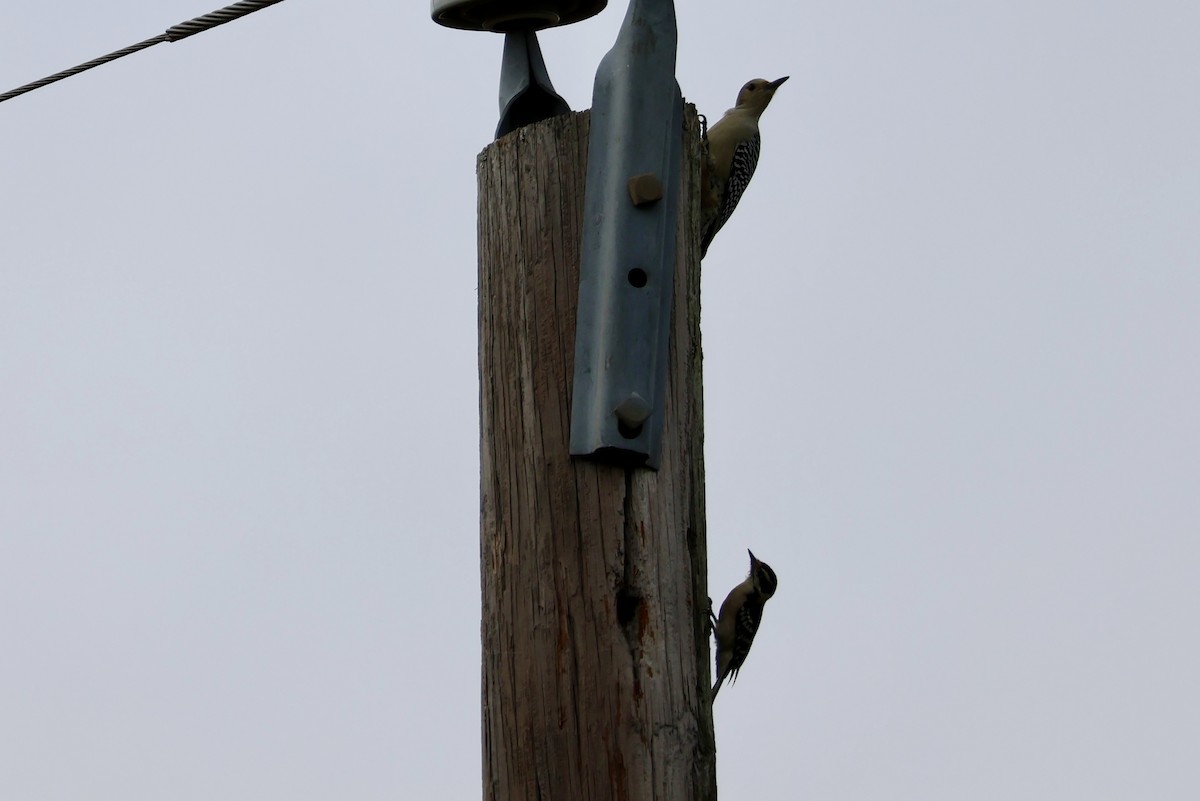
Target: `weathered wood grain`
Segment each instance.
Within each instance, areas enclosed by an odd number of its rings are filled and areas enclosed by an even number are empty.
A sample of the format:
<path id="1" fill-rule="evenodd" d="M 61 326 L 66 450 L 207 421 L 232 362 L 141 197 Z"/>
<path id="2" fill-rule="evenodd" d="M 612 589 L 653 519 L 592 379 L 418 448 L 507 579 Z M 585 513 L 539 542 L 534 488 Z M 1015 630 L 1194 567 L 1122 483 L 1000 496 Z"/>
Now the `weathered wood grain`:
<path id="1" fill-rule="evenodd" d="M 488 146 L 479 157 L 479 332 L 481 441 L 481 528 L 484 798 L 490 801 L 715 800 L 715 762 L 709 699 L 709 646 L 705 621 L 706 589 L 702 391 L 699 323 L 698 126 L 691 106 L 685 116 L 685 164 L 661 470 L 627 469 L 568 457 L 569 419 L 588 121 L 587 113 L 565 115 L 520 130 Z"/>

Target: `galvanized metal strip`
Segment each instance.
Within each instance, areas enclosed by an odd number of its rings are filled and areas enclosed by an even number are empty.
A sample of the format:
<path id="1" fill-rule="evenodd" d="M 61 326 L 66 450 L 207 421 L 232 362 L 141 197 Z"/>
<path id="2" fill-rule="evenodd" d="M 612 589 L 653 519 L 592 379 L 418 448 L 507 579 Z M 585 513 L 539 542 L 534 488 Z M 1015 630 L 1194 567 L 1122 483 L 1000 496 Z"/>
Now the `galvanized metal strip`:
<path id="1" fill-rule="evenodd" d="M 595 81 L 591 116 L 577 323 L 570 448 L 572 454 L 658 466 L 664 417 L 682 152 L 682 97 L 674 75 L 677 33 L 673 0 L 632 0 L 616 42 L 600 64 Z"/>

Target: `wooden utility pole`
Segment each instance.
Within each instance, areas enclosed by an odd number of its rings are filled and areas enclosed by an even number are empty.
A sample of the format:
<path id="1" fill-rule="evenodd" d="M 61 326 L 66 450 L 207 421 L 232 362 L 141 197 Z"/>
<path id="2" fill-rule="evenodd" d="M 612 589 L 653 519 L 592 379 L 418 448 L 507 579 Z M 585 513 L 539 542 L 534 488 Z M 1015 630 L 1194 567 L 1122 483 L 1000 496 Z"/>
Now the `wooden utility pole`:
<path id="1" fill-rule="evenodd" d="M 699 128 L 693 107 L 685 112 L 682 188 L 661 466 L 658 471 L 571 458 L 568 451 L 582 216 L 587 153 L 588 113 L 565 114 L 521 129 L 487 147 L 479 157 L 479 335 L 481 427 L 481 526 L 484 800 L 493 801 L 710 801 L 716 798 L 715 759 L 709 693 L 698 235 Z"/>

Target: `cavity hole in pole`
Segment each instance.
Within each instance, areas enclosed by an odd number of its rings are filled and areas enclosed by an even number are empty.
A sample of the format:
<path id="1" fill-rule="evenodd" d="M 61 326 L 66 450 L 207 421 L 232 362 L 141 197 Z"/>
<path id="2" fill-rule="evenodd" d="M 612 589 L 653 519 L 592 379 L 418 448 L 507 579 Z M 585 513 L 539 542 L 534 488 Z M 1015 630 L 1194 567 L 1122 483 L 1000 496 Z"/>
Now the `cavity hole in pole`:
<path id="1" fill-rule="evenodd" d="M 636 288 L 644 288 L 648 281 L 648 276 L 645 270 L 638 268 L 634 268 L 629 270 L 627 277 L 630 284 Z"/>

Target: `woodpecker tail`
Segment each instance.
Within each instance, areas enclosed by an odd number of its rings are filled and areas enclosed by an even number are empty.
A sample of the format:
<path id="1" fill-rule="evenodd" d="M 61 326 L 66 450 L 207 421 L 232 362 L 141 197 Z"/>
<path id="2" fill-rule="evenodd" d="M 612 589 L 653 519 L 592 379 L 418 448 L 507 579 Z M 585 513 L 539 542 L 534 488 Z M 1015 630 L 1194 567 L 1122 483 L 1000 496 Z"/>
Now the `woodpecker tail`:
<path id="1" fill-rule="evenodd" d="M 715 701 L 717 694 L 725 679 L 725 676 L 720 676 L 712 689 L 711 698 Z"/>

